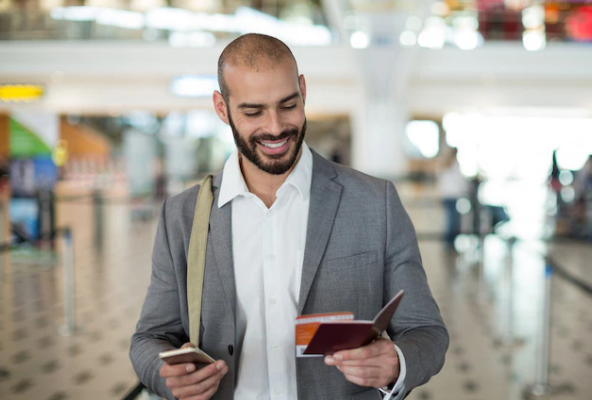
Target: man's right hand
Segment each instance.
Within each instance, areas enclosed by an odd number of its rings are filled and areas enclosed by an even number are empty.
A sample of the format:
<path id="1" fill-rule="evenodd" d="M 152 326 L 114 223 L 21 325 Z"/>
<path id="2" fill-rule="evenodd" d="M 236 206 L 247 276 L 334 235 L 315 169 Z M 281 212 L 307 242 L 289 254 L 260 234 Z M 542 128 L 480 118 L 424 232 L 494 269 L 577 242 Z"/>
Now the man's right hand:
<path id="1" fill-rule="evenodd" d="M 166 378 L 166 385 L 172 392 L 175 397 L 180 400 L 208 400 L 216 393 L 221 379 L 228 372 L 228 368 L 223 360 L 219 360 L 214 363 L 202 368 L 198 370 L 193 363 L 170 365 L 164 364 L 160 371 L 160 376 Z M 189 347 L 187 344 L 182 347 Z"/>

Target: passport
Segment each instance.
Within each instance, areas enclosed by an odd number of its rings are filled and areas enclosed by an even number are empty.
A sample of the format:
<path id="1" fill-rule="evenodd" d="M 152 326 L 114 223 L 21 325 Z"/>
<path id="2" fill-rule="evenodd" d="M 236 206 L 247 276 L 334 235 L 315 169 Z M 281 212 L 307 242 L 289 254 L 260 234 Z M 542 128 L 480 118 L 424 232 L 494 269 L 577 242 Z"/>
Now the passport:
<path id="1" fill-rule="evenodd" d="M 360 320 L 354 320 L 353 313 L 348 312 L 306 315 L 300 316 L 296 319 L 296 357 L 306 357 L 331 355 L 338 351 L 357 348 L 369 344 L 382 334 L 387 328 L 404 294 L 402 289 L 386 304 L 372 321 Z"/>

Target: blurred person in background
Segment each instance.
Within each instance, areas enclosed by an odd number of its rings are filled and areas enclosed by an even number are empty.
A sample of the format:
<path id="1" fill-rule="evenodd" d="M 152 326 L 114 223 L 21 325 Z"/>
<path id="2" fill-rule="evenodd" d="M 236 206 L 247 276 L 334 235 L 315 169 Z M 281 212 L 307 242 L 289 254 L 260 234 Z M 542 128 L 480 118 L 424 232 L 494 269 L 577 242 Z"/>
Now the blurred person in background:
<path id="1" fill-rule="evenodd" d="M 452 148 L 445 156 L 437 175 L 437 187 L 445 212 L 445 241 L 447 250 L 454 250 L 454 241 L 460 232 L 461 226 L 461 216 L 457 209 L 457 204 L 458 200 L 470 194 L 470 185 L 467 179 L 462 175 L 457 157 L 458 151 L 456 148 Z"/>
<path id="2" fill-rule="evenodd" d="M 161 201 L 168 197 L 167 186 L 167 180 L 163 157 L 158 157 L 156 158 L 154 166 L 155 172 L 154 197 L 159 201 Z"/>
<path id="3" fill-rule="evenodd" d="M 6 156 L 0 156 L 0 198 L 3 200 L 9 195 L 10 191 L 10 173 L 9 158 Z"/>
<path id="4" fill-rule="evenodd" d="M 560 192 L 562 188 L 562 185 L 559 178 L 560 174 L 560 171 L 557 160 L 557 150 L 554 150 L 552 157 L 552 168 L 549 177 L 549 184 L 554 193 L 556 193 L 558 197 Z"/>
<path id="5" fill-rule="evenodd" d="M 389 398 L 402 399 L 410 390 L 425 383 L 442 368 L 449 339 L 437 305 L 430 292 L 412 224 L 392 184 L 323 159 L 304 142 L 306 123 L 304 108 L 307 93 L 304 76 L 299 74 L 293 54 L 283 42 L 265 35 L 247 33 L 229 44 L 221 54 L 218 64 L 219 91 L 214 92 L 214 107 L 219 117 L 232 128 L 237 149 L 229 158 L 222 172 L 214 177 L 212 184 L 214 199 L 210 216 L 202 300 L 200 343 L 188 343 L 189 323 L 187 304 L 187 253 L 199 184 L 164 201 L 153 252 L 153 276 L 130 349 L 131 361 L 142 382 L 152 391 L 168 399 L 269 399 L 274 395 L 289 400 L 348 398 L 375 400 L 382 389 Z M 406 293 L 387 329 L 388 338 L 378 338 L 369 345 L 324 357 L 295 358 L 295 318 L 300 315 L 351 310 L 358 319 L 373 319 L 383 306 L 403 288 Z M 158 359 L 159 352 L 196 345 L 218 361 L 197 371 L 194 364 L 167 365 Z"/>
<path id="6" fill-rule="evenodd" d="M 567 203 L 563 199 L 561 192 L 563 186 L 559 178 L 561 172 L 558 164 L 557 157 L 557 150 L 554 150 L 552 156 L 552 168 L 548 179 L 548 183 L 551 190 L 555 196 L 556 200 L 557 210 L 556 219 L 559 224 L 565 218 L 568 211 Z"/>
<path id="7" fill-rule="evenodd" d="M 581 170 L 577 173 L 573 183 L 573 186 L 575 194 L 574 209 L 575 227 L 571 228 L 576 230 L 575 234 L 578 236 L 583 236 L 587 238 L 592 238 L 592 155 L 591 155 Z"/>
<path id="8" fill-rule="evenodd" d="M 573 184 L 576 199 L 584 199 L 588 196 L 592 195 L 592 154 L 586 162 L 580 171 L 576 174 Z"/>

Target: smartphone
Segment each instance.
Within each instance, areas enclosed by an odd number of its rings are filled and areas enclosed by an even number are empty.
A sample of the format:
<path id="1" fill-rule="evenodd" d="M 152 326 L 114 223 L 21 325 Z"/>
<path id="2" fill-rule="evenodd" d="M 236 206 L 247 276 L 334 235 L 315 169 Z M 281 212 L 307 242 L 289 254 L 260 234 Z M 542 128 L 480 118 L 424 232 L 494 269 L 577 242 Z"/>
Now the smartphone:
<path id="1" fill-rule="evenodd" d="M 159 353 L 159 358 L 166 362 L 167 364 L 171 365 L 189 363 L 200 364 L 205 365 L 214 363 L 215 361 L 212 357 L 198 348 L 180 348 L 182 349 L 177 349 L 163 352 Z"/>

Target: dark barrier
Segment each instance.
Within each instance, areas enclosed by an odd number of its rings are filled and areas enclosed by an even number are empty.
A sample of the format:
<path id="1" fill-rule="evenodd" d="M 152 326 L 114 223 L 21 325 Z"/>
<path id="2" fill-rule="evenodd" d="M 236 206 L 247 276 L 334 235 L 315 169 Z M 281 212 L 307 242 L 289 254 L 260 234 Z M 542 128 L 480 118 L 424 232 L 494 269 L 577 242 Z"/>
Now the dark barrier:
<path id="1" fill-rule="evenodd" d="M 141 393 L 145 387 L 142 383 L 138 383 L 135 387 L 130 390 L 122 399 L 123 400 L 133 400 L 137 398 Z"/>
<path id="2" fill-rule="evenodd" d="M 584 292 L 591 296 L 592 296 L 592 286 L 586 282 L 576 277 L 560 264 L 552 257 L 547 257 L 547 261 L 552 267 L 555 273 L 560 277 L 577 287 Z"/>

